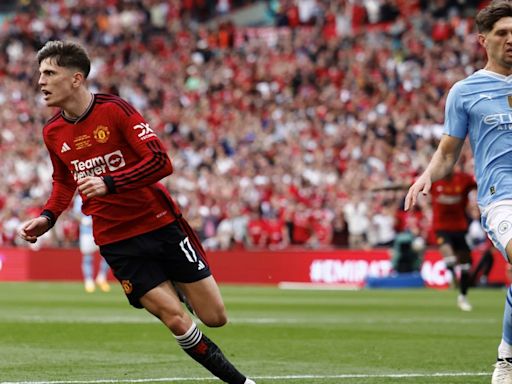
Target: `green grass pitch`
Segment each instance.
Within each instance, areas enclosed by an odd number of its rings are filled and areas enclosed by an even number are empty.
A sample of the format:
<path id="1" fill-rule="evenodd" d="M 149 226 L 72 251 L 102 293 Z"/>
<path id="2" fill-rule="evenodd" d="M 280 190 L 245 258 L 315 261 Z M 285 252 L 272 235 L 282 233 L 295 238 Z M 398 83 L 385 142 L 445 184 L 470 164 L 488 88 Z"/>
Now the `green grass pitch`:
<path id="1" fill-rule="evenodd" d="M 501 324 L 505 293 L 505 289 L 473 289 L 469 296 L 474 307 L 473 312 L 465 313 L 456 308 L 456 290 L 369 290 L 353 291 L 281 290 L 273 287 L 233 286 L 221 286 L 231 322 L 227 326 L 216 329 L 201 328 L 243 372 L 256 379 L 258 384 L 281 383 L 285 384 L 438 383 L 489 383 L 496 351 L 501 335 Z M 79 283 L 35 283 L 0 283 L 0 383 L 58 384 L 63 383 L 99 384 L 104 383 L 220 383 L 182 351 L 166 328 L 144 311 L 131 308 L 118 285 L 109 293 L 86 294 Z"/>

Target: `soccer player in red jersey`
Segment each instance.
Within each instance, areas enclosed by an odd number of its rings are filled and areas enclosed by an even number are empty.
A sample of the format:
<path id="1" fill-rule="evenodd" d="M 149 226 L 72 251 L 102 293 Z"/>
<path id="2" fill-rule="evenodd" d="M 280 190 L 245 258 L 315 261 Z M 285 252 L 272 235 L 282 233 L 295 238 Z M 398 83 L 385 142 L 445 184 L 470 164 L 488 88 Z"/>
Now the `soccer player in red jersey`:
<path id="1" fill-rule="evenodd" d="M 172 164 L 161 142 L 146 121 L 128 102 L 114 95 L 90 93 L 85 82 L 90 70 L 90 60 L 84 48 L 74 42 L 50 41 L 37 54 L 40 75 L 38 83 L 48 107 L 57 107 L 61 110 L 49 120 L 43 130 L 43 137 L 53 165 L 53 188 L 40 216 L 27 221 L 20 228 L 19 237 L 33 243 L 53 226 L 58 217 L 69 205 L 77 188 L 83 200 L 82 211 L 93 218 L 93 235 L 102 255 L 110 265 L 115 276 L 120 282 L 131 305 L 137 308 L 144 308 L 159 319 L 170 329 L 185 352 L 224 382 L 234 384 L 255 384 L 229 362 L 218 347 L 201 332 L 180 302 L 179 295 L 184 294 L 197 317 L 207 326 L 220 327 L 227 323 L 225 307 L 218 287 L 211 273 L 201 244 L 167 191 L 158 181 L 173 172 Z"/>
<path id="2" fill-rule="evenodd" d="M 468 215 L 466 211 L 469 193 L 477 187 L 473 176 L 462 172 L 454 172 L 443 178 L 433 183 L 431 191 L 432 201 L 432 225 L 440 251 L 448 268 L 456 279 L 455 266 L 458 265 L 460 271 L 458 305 L 461 310 L 469 312 L 472 308 L 467 299 L 467 294 L 470 284 L 471 252 L 465 238 L 469 224 Z"/>

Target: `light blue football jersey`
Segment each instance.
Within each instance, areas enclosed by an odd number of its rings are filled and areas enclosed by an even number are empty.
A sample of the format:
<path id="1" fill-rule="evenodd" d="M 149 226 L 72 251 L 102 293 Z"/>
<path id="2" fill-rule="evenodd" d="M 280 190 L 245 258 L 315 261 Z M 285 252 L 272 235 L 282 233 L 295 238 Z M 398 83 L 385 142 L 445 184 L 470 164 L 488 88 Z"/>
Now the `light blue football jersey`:
<path id="1" fill-rule="evenodd" d="M 453 85 L 448 95 L 445 110 L 444 134 L 463 139 L 468 135 L 474 158 L 475 168 L 475 175 L 478 186 L 478 203 L 481 208 L 494 202 L 506 199 L 512 199 L 512 75 L 507 77 L 487 70 L 480 70 Z"/>

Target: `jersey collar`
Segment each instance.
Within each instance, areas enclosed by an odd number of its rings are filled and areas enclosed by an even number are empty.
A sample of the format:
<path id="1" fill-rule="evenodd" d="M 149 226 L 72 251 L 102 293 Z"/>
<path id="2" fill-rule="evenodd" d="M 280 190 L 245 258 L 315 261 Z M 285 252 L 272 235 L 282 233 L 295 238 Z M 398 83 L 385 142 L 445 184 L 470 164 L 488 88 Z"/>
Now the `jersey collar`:
<path id="1" fill-rule="evenodd" d="M 73 118 L 66 117 L 62 109 L 60 113 L 62 118 L 66 121 L 72 124 L 76 124 L 83 120 L 89 115 L 92 110 L 95 103 L 96 94 L 92 94 L 92 97 L 90 102 L 83 114 L 73 119 Z"/>
<path id="2" fill-rule="evenodd" d="M 500 74 L 499 73 L 484 69 L 482 69 L 477 72 L 484 74 L 498 79 L 508 81 L 506 82 L 511 82 L 512 80 L 512 74 L 507 76 Z"/>

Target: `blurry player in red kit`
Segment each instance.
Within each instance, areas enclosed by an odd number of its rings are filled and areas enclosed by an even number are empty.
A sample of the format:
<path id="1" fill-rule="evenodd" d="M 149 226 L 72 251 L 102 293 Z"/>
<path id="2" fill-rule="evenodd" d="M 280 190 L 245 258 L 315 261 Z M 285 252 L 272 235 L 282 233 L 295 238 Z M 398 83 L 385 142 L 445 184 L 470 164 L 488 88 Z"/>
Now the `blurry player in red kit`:
<path id="1" fill-rule="evenodd" d="M 467 210 L 469 193 L 476 188 L 476 183 L 472 175 L 457 171 L 450 174 L 444 178 L 433 183 L 431 191 L 432 201 L 432 224 L 438 246 L 448 268 L 452 273 L 454 279 L 456 279 L 456 272 L 455 268 L 458 264 L 460 275 L 458 283 L 459 287 L 459 292 L 457 303 L 460 309 L 469 312 L 472 308 L 467 299 L 467 294 L 471 281 L 470 275 L 471 265 L 471 251 L 465 239 L 469 224 Z"/>
<path id="2" fill-rule="evenodd" d="M 202 333 L 180 302 L 178 289 L 184 293 L 197 316 L 206 326 L 219 327 L 228 322 L 224 304 L 218 287 L 211 273 L 201 244 L 167 191 L 159 181 L 173 172 L 172 165 L 164 147 L 150 126 L 133 106 L 117 96 L 104 94 L 93 94 L 87 89 L 86 80 L 90 70 L 90 60 L 84 48 L 74 42 L 50 41 L 37 54 L 40 75 L 38 82 L 47 106 L 61 109 L 44 125 L 43 136 L 53 167 L 53 186 L 51 194 L 40 215 L 24 223 L 19 230 L 19 237 L 32 243 L 52 227 L 59 216 L 69 205 L 77 188 L 83 200 L 82 211 L 93 218 L 93 234 L 103 256 L 120 282 L 131 305 L 137 308 L 144 308 L 159 319 L 174 335 L 178 343 L 185 352 L 224 382 L 234 384 L 255 384 L 234 367 L 215 344 Z"/>

